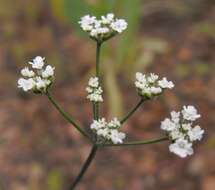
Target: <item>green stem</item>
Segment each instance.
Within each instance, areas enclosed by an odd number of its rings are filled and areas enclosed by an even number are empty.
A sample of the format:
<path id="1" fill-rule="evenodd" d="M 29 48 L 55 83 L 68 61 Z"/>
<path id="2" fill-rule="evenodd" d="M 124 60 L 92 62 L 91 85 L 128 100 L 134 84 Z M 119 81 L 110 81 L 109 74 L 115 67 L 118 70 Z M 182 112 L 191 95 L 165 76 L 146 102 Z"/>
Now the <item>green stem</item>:
<path id="1" fill-rule="evenodd" d="M 97 116 L 96 103 L 94 103 L 92 104 L 93 108 L 93 119 L 96 120 L 97 120 Z"/>
<path id="2" fill-rule="evenodd" d="M 143 141 L 137 141 L 129 142 L 121 144 L 105 144 L 102 146 L 108 146 L 106 147 L 115 146 L 130 146 L 141 145 L 152 144 L 164 141 L 169 140 L 168 137 L 164 137 L 160 138 L 151 140 Z"/>
<path id="3" fill-rule="evenodd" d="M 103 45 L 99 42 L 97 42 L 96 53 L 96 75 L 99 79 L 100 78 L 99 74 L 100 76 L 100 57 L 101 45 Z"/>
<path id="4" fill-rule="evenodd" d="M 141 105 L 144 101 L 144 100 L 142 97 L 141 100 L 136 104 L 138 105 L 135 105 L 133 109 L 120 121 L 121 124 L 125 123 L 132 115 Z"/>
<path id="5" fill-rule="evenodd" d="M 99 148 L 95 145 L 94 144 L 89 155 L 87 159 L 81 169 L 80 172 L 71 186 L 68 190 L 74 190 L 74 189 L 81 180 L 84 175 L 89 167 L 93 160 L 96 155 L 97 149 Z"/>
<path id="6" fill-rule="evenodd" d="M 102 43 L 98 41 L 97 40 L 96 49 L 96 77 L 98 77 L 99 81 L 100 84 L 100 57 L 101 47 Z M 94 119 L 98 120 L 99 116 L 99 105 L 98 103 L 94 103 L 93 105 Z"/>
<path id="7" fill-rule="evenodd" d="M 61 108 L 54 99 L 48 91 L 46 94 L 51 103 L 53 104 L 56 109 L 60 112 L 63 117 L 77 129 L 83 136 L 87 138 L 91 141 L 91 137 L 75 122 L 72 117 Z"/>

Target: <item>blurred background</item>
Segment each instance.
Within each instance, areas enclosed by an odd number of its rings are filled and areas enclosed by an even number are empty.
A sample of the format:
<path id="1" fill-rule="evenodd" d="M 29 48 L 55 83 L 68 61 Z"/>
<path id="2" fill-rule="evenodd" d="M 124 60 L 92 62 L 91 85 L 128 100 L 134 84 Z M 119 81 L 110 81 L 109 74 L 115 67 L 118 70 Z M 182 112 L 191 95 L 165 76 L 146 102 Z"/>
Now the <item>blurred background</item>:
<path id="1" fill-rule="evenodd" d="M 59 114 L 44 96 L 24 93 L 17 89 L 17 81 L 20 69 L 37 54 L 46 57 L 47 62 L 56 68 L 56 79 L 52 88 L 53 95 L 64 108 L 73 115 L 75 119 L 88 128 L 92 117 L 91 106 L 86 99 L 85 87 L 88 79 L 94 72 L 95 60 L 95 44 L 80 29 L 77 23 L 81 16 L 88 14 L 99 16 L 111 12 L 128 21 L 129 26 L 127 31 L 111 40 L 102 47 L 102 71 L 106 100 L 101 113 L 107 117 L 122 116 L 138 101 L 133 82 L 136 71 L 157 73 L 174 81 L 176 87 L 155 100 L 145 103 L 122 129 L 129 134 L 127 139 L 148 139 L 161 136 L 160 121 L 167 117 L 171 110 L 179 110 L 184 105 L 191 104 L 196 105 L 202 117 L 199 122 L 206 132 L 205 136 L 202 142 L 196 144 L 194 156 L 182 160 L 168 151 L 168 142 L 148 146 L 123 148 L 107 148 L 100 151 L 77 190 L 215 190 L 215 127 L 215 4 L 215 0 L 76 0 L 0 0 L 0 190 L 63 190 L 76 176 L 90 149 L 89 145 Z"/>

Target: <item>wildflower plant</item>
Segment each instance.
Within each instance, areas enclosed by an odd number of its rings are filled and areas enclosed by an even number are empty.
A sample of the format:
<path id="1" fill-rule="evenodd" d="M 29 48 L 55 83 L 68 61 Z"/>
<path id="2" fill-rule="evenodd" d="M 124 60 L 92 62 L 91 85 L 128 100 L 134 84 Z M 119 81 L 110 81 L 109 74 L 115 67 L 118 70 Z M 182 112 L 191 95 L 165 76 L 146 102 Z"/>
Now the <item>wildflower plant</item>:
<path id="1" fill-rule="evenodd" d="M 114 14 L 110 13 L 98 19 L 94 16 L 86 15 L 78 22 L 83 30 L 88 33 L 89 37 L 95 41 L 97 46 L 96 51 L 96 71 L 95 76 L 91 77 L 86 88 L 87 98 L 92 104 L 93 116 L 92 122 L 89 126 L 92 132 L 91 135 L 86 131 L 66 112 L 59 105 L 52 96 L 50 92 L 50 88 L 54 80 L 54 70 L 55 68 L 45 63 L 45 58 L 38 56 L 28 63 L 28 67 L 24 67 L 21 71 L 22 76 L 18 81 L 18 88 L 21 88 L 23 91 L 46 95 L 50 101 L 65 119 L 70 123 L 92 144 L 92 148 L 86 161 L 81 168 L 80 172 L 71 185 L 67 190 L 73 190 L 80 181 L 87 170 L 90 164 L 95 156 L 98 149 L 103 147 L 120 146 L 128 146 L 152 144 L 164 141 L 170 141 L 169 151 L 183 158 L 193 154 L 193 143 L 202 139 L 204 132 L 198 125 L 194 125 L 194 123 L 200 116 L 195 107 L 190 105 L 184 106 L 182 110 L 178 112 L 174 111 L 171 112 L 171 117 L 163 120 L 160 127 L 165 133 L 162 137 L 150 140 L 145 140 L 126 142 L 126 135 L 122 130 L 123 125 L 135 112 L 143 103 L 163 94 L 165 90 L 171 89 L 175 86 L 172 81 L 168 81 L 166 77 L 162 78 L 152 72 L 149 75 L 138 72 L 136 74 L 136 79 L 134 84 L 137 92 L 140 98 L 139 102 L 121 119 L 114 117 L 112 120 L 108 121 L 100 115 L 100 104 L 104 101 L 102 95 L 103 92 L 100 73 L 100 51 L 103 43 L 127 29 L 127 22 L 123 19 L 115 18 Z"/>

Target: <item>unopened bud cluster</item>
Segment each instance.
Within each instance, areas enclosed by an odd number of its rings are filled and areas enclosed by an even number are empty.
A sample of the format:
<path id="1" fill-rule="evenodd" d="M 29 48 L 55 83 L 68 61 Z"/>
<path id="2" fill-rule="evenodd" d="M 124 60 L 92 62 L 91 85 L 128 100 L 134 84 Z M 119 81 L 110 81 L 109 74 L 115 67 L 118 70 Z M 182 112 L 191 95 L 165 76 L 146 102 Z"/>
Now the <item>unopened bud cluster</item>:
<path id="1" fill-rule="evenodd" d="M 20 71 L 22 76 L 18 81 L 18 87 L 21 88 L 26 92 L 28 91 L 32 91 L 36 93 L 46 93 L 47 91 L 47 90 L 52 83 L 54 78 L 54 67 L 53 67 L 49 65 L 45 66 L 45 58 L 43 58 L 39 56 L 35 57 L 32 62 L 29 62 L 29 64 L 31 67 L 32 68 L 26 67 Z"/>
<path id="2" fill-rule="evenodd" d="M 113 119 L 109 122 L 107 122 L 105 118 L 100 118 L 102 119 L 94 120 L 90 127 L 97 135 L 98 136 L 104 139 L 104 141 L 109 141 L 113 143 L 114 144 L 119 144 L 123 143 L 123 138 L 124 140 L 126 136 L 125 133 L 119 132 L 119 128 L 121 127 L 120 121 L 116 118 Z"/>
<path id="3" fill-rule="evenodd" d="M 159 76 L 155 74 L 151 73 L 151 74 L 147 76 L 139 72 L 136 73 L 136 78 L 135 85 L 137 89 L 138 93 L 141 97 L 146 98 L 146 99 L 151 98 L 154 96 L 160 95 L 163 91 L 163 90 L 167 89 L 171 89 L 175 86 L 174 85 L 172 81 L 168 81 L 165 77 L 163 79 L 159 80 Z"/>
<path id="4" fill-rule="evenodd" d="M 197 125 L 193 127 L 193 122 L 201 116 L 197 113 L 196 107 L 190 105 L 188 106 L 184 106 L 182 110 L 179 112 L 172 111 L 171 114 L 171 118 L 167 118 L 163 121 L 161 123 L 161 129 L 164 130 L 172 141 L 173 142 L 169 147 L 170 152 L 172 152 L 176 154 L 181 157 L 186 157 L 187 155 L 191 155 L 193 154 L 193 150 L 192 145 L 193 147 L 193 142 L 197 140 L 201 140 L 204 133 L 204 130 L 203 130 Z"/>
<path id="5" fill-rule="evenodd" d="M 117 34 L 122 32 L 126 29 L 128 24 L 127 23 L 124 19 L 119 19 L 115 18 L 114 14 L 110 13 L 109 14 L 100 17 L 102 18 L 98 19 L 94 16 L 87 15 L 82 17 L 79 23 L 81 27 L 84 31 L 88 32 L 91 37 L 101 42 Z"/>

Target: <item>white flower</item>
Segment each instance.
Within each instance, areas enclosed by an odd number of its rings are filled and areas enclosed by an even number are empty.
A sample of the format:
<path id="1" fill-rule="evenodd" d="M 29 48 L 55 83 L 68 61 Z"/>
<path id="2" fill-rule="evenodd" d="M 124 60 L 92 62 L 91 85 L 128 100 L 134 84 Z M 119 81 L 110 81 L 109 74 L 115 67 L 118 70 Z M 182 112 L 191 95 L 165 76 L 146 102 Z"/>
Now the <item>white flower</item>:
<path id="1" fill-rule="evenodd" d="M 79 21 L 79 23 L 84 31 L 91 31 L 93 29 L 93 25 L 96 20 L 96 17 L 94 16 L 91 17 L 90 15 L 85 15 L 87 16 L 83 16 L 81 19 L 81 21 Z"/>
<path id="2" fill-rule="evenodd" d="M 92 102 L 103 102 L 102 94 L 103 92 L 102 88 L 99 85 L 99 81 L 98 77 L 92 77 L 89 79 L 88 86 L 86 89 L 86 90 L 88 93 L 87 99 L 88 99 Z"/>
<path id="3" fill-rule="evenodd" d="M 172 81 L 168 81 L 165 76 L 163 79 L 158 81 L 158 84 L 160 87 L 165 89 L 166 88 L 172 89 L 174 86 L 173 82 Z"/>
<path id="4" fill-rule="evenodd" d="M 184 158 L 189 155 L 192 155 L 193 154 L 193 150 L 191 142 L 190 144 L 187 140 L 181 139 L 179 139 L 174 142 L 176 143 L 171 144 L 169 147 L 170 152 L 172 152 L 181 157 Z"/>
<path id="5" fill-rule="evenodd" d="M 146 88 L 147 84 L 146 76 L 139 72 L 136 73 L 136 79 L 135 84 L 136 88 L 139 88 L 137 89 L 144 90 L 142 89 Z"/>
<path id="6" fill-rule="evenodd" d="M 90 36 L 95 37 L 97 37 L 99 33 L 98 34 L 98 29 L 92 29 L 90 33 Z"/>
<path id="7" fill-rule="evenodd" d="M 32 62 L 29 62 L 32 68 L 31 69 L 33 70 L 31 70 L 27 67 L 21 70 L 21 75 L 28 78 L 29 79 L 20 78 L 18 81 L 18 88 L 22 88 L 24 91 L 28 91 L 32 90 L 35 93 L 43 93 L 47 92 L 47 90 L 52 83 L 54 78 L 53 79 L 54 71 L 54 67 L 52 67 L 49 65 L 48 64 L 44 70 L 45 61 L 44 63 L 45 58 L 40 57 L 42 56 L 38 56 L 34 58 Z"/>
<path id="8" fill-rule="evenodd" d="M 123 32 L 127 27 L 128 24 L 127 23 L 124 19 L 117 19 L 116 21 L 111 23 L 111 28 L 119 33 Z"/>
<path id="9" fill-rule="evenodd" d="M 22 76 L 27 77 L 32 77 L 36 74 L 31 70 L 28 69 L 30 68 L 25 67 L 25 68 L 21 70 L 21 72 Z"/>
<path id="10" fill-rule="evenodd" d="M 108 123 L 108 127 L 111 128 L 119 128 L 121 124 L 119 120 L 116 118 L 114 118 Z"/>
<path id="11" fill-rule="evenodd" d="M 36 80 L 36 86 L 38 90 L 45 89 L 47 85 L 47 81 L 41 78 L 42 77 L 37 77 Z"/>
<path id="12" fill-rule="evenodd" d="M 109 132 L 108 128 L 101 128 L 103 129 L 98 129 L 97 131 L 97 135 L 100 136 L 105 137 L 103 138 L 107 138 L 108 134 L 109 136 Z"/>
<path id="13" fill-rule="evenodd" d="M 155 94 L 160 94 L 162 91 L 163 90 L 159 87 L 154 87 L 154 86 L 150 88 L 150 91 L 151 93 L 157 95 Z"/>
<path id="14" fill-rule="evenodd" d="M 161 122 L 161 129 L 165 130 L 166 131 L 171 131 L 177 129 L 177 125 L 168 118 L 165 119 L 165 120 Z"/>
<path id="15" fill-rule="evenodd" d="M 149 77 L 146 79 L 151 83 L 152 83 L 156 82 L 159 77 L 159 76 L 153 73 L 151 73 Z"/>
<path id="16" fill-rule="evenodd" d="M 81 19 L 79 22 L 80 25 L 83 30 L 89 33 L 90 36 L 97 40 L 101 41 L 101 42 L 112 37 L 117 33 L 121 33 L 123 31 L 127 28 L 127 24 L 125 20 L 121 19 L 116 19 L 113 13 L 109 13 L 109 14 L 100 17 L 102 18 L 98 19 L 94 16 L 87 15 L 81 18 Z"/>
<path id="17" fill-rule="evenodd" d="M 183 114 L 184 119 L 191 121 L 194 121 L 200 117 L 201 115 L 197 113 L 197 111 L 195 107 L 190 105 L 186 106 L 183 106 L 182 114 Z"/>
<path id="18" fill-rule="evenodd" d="M 20 78 L 18 81 L 18 88 L 22 88 L 25 92 L 33 89 L 35 85 L 35 82 L 32 78 L 28 79 Z"/>
<path id="19" fill-rule="evenodd" d="M 54 74 L 54 67 L 53 67 L 49 65 L 48 64 L 43 72 L 42 70 L 42 77 L 44 78 L 48 78 L 53 76 Z"/>
<path id="20" fill-rule="evenodd" d="M 150 98 L 154 97 L 152 96 L 157 96 L 161 94 L 165 88 L 170 88 L 173 83 L 166 80 L 166 78 L 162 80 L 158 81 L 159 76 L 153 73 L 152 73 L 148 76 L 145 75 L 139 72 L 136 73 L 136 78 L 135 85 L 138 91 L 138 94 L 143 97 Z M 162 85 L 158 84 L 161 83 Z M 167 81 L 168 85 L 166 83 Z M 164 84 L 165 82 L 165 86 Z"/>
<path id="21" fill-rule="evenodd" d="M 141 83 L 146 83 L 146 76 L 143 74 L 139 72 L 136 73 L 136 78 L 137 80 L 143 82 Z"/>
<path id="22" fill-rule="evenodd" d="M 41 57 L 42 56 L 37 56 L 37 57 L 33 59 L 33 62 L 29 62 L 30 65 L 32 65 L 32 68 L 37 69 L 42 69 L 45 63 L 44 62 L 45 58 Z"/>
<path id="23" fill-rule="evenodd" d="M 114 14 L 113 13 L 109 13 L 105 16 L 101 16 L 101 20 L 103 24 L 110 24 L 113 20 L 114 18 Z"/>
<path id="24" fill-rule="evenodd" d="M 118 131 L 121 125 L 120 122 L 117 118 L 113 118 L 109 123 L 107 122 L 106 122 L 105 118 L 101 118 L 103 119 L 94 120 L 90 127 L 96 134 L 104 139 L 104 141 L 110 141 L 115 144 L 122 143 L 123 143 L 123 139 L 127 136 L 123 133 Z"/>
<path id="25" fill-rule="evenodd" d="M 94 29 L 98 29 L 102 26 L 102 22 L 99 20 L 95 20 L 94 25 Z"/>
<path id="26" fill-rule="evenodd" d="M 190 130 L 189 129 L 188 135 L 191 141 L 200 140 L 202 139 L 204 132 L 205 131 L 201 129 L 200 126 L 195 126 L 195 127 Z"/>
<path id="27" fill-rule="evenodd" d="M 103 102 L 103 99 L 101 95 L 100 94 L 92 93 L 93 94 L 89 94 L 87 97 L 87 99 L 88 99 L 92 102 Z"/>
<path id="28" fill-rule="evenodd" d="M 115 144 L 119 144 L 123 143 L 123 139 L 127 136 L 123 133 L 121 132 L 118 132 L 118 130 L 111 130 L 110 138 L 113 143 Z"/>
<path id="29" fill-rule="evenodd" d="M 171 114 L 171 120 L 170 118 L 166 118 L 165 120 L 161 122 L 161 129 L 165 130 L 165 131 L 169 137 L 173 142 L 169 147 L 169 150 L 174 153 L 182 157 L 193 154 L 193 148 L 192 150 L 193 141 L 200 140 L 202 139 L 204 132 L 199 126 L 192 127 L 193 123 L 193 122 L 188 121 L 195 119 L 197 114 L 197 110 L 192 106 L 185 106 L 182 108 L 184 109 L 179 112 L 172 111 Z M 187 119 L 184 118 L 184 114 L 185 115 Z M 189 110 L 188 113 L 185 111 Z"/>
<path id="30" fill-rule="evenodd" d="M 169 114 L 171 114 L 171 119 L 174 123 L 178 123 L 180 119 L 180 112 L 177 112 L 173 111 Z"/>
<path id="31" fill-rule="evenodd" d="M 90 87 L 97 88 L 99 85 L 99 81 L 98 77 L 91 77 L 89 80 L 88 86 L 89 85 Z"/>
<path id="32" fill-rule="evenodd" d="M 93 91 L 94 90 L 90 87 L 86 87 L 86 91 L 89 93 L 92 93 Z"/>
<path id="33" fill-rule="evenodd" d="M 106 118 L 102 118 L 102 119 L 97 120 L 99 121 L 95 120 L 94 120 L 90 127 L 91 129 L 98 130 L 106 127 L 107 123 L 105 119 Z"/>
<path id="34" fill-rule="evenodd" d="M 109 32 L 110 30 L 106 27 L 102 27 L 97 29 L 98 34 L 105 34 Z"/>

